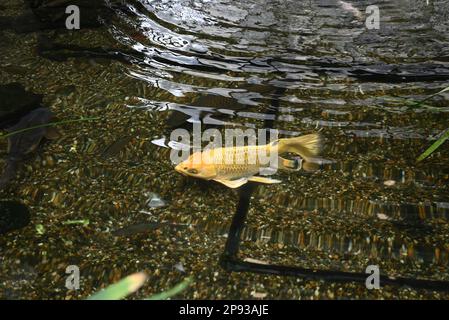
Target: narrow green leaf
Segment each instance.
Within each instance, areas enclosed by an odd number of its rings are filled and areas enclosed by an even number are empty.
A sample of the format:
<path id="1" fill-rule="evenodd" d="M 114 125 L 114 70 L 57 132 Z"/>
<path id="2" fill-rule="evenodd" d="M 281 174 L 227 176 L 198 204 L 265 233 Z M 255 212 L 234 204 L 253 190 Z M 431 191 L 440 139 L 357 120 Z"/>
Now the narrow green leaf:
<path id="1" fill-rule="evenodd" d="M 81 224 L 84 226 L 86 226 L 90 224 L 89 219 L 82 219 L 80 220 L 68 220 L 61 223 L 64 225 Z"/>
<path id="2" fill-rule="evenodd" d="M 89 118 L 85 118 L 73 119 L 65 120 L 54 122 L 33 126 L 18 130 L 10 132 L 6 134 L 0 135 L 0 139 L 9 137 L 16 134 L 43 127 L 48 127 L 55 126 L 63 124 L 76 122 L 91 121 L 101 119 L 101 117 L 91 117 Z"/>
<path id="3" fill-rule="evenodd" d="M 194 280 L 190 277 L 188 277 L 180 283 L 178 284 L 174 287 L 164 292 L 157 294 L 153 295 L 146 300 L 165 300 L 174 296 L 185 290 L 191 283 Z"/>
<path id="4" fill-rule="evenodd" d="M 136 291 L 143 285 L 147 278 L 147 276 L 142 272 L 138 272 L 140 273 L 135 273 L 122 279 L 118 282 L 109 286 L 103 290 L 88 297 L 87 300 L 118 300 L 123 298 Z"/>
<path id="5" fill-rule="evenodd" d="M 443 134 L 442 134 L 440 138 L 435 142 L 426 150 L 420 155 L 417 159 L 418 162 L 423 160 L 426 158 L 437 149 L 440 145 L 444 143 L 444 141 L 448 139 L 449 137 L 449 130 L 448 130 Z"/>
<path id="6" fill-rule="evenodd" d="M 424 102 L 432 98 L 437 95 L 438 95 L 447 91 L 449 91 L 449 87 L 443 89 L 438 92 L 431 95 L 430 95 L 424 99 L 419 101 L 417 104 L 420 105 Z"/>

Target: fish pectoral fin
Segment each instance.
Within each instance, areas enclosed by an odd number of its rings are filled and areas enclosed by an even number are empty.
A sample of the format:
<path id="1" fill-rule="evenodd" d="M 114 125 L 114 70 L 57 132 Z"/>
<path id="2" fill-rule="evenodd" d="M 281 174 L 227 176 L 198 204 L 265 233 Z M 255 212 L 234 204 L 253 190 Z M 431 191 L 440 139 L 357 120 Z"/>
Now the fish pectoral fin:
<path id="1" fill-rule="evenodd" d="M 237 188 L 241 186 L 246 183 L 247 183 L 248 179 L 246 178 L 239 178 L 241 179 L 231 180 L 225 180 L 213 179 L 216 181 L 223 184 L 228 187 L 231 188 Z"/>
<path id="2" fill-rule="evenodd" d="M 254 176 L 249 178 L 248 177 L 248 181 L 263 183 L 267 184 L 271 184 L 283 182 L 280 180 L 278 180 L 264 177 Z"/>

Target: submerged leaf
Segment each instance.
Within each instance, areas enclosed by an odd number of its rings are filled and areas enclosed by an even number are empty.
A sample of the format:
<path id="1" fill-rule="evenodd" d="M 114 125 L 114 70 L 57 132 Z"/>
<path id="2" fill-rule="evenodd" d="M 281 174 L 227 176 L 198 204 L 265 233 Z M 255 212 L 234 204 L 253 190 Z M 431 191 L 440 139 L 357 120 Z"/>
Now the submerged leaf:
<path id="1" fill-rule="evenodd" d="M 438 95 L 447 91 L 449 91 L 449 86 L 443 89 L 438 92 L 431 95 L 430 95 L 424 99 L 418 102 L 418 104 L 421 104 L 426 101 L 432 98 L 437 95 Z"/>
<path id="2" fill-rule="evenodd" d="M 449 137 L 449 129 L 443 134 L 442 134 L 440 138 L 435 142 L 426 150 L 420 155 L 417 159 L 418 162 L 423 160 L 426 158 L 436 150 L 440 145 L 444 143 L 444 141 L 448 139 Z"/>
<path id="3" fill-rule="evenodd" d="M 191 277 L 190 277 L 185 279 L 185 280 L 178 284 L 174 287 L 164 292 L 157 294 L 154 295 L 148 298 L 148 300 L 165 300 L 174 296 L 185 290 L 190 284 L 193 281 Z"/>
<path id="4" fill-rule="evenodd" d="M 109 286 L 103 290 L 95 294 L 94 294 L 87 298 L 89 300 L 116 300 L 121 299 L 136 291 L 143 285 L 147 278 L 147 277 L 143 272 L 139 272 L 126 277 L 118 282 Z"/>
<path id="5" fill-rule="evenodd" d="M 89 219 L 83 219 L 79 220 L 68 220 L 63 222 L 62 224 L 64 225 L 81 224 L 84 226 L 86 226 L 90 224 Z"/>
<path id="6" fill-rule="evenodd" d="M 45 227 L 41 224 L 37 224 L 35 227 L 37 234 L 42 235 L 45 233 Z"/>

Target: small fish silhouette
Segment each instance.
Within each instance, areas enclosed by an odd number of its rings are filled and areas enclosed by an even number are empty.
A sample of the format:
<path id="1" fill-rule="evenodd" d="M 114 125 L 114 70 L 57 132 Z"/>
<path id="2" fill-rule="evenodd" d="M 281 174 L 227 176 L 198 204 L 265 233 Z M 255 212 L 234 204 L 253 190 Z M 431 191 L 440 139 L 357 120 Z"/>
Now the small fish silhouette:
<path id="1" fill-rule="evenodd" d="M 11 135 L 8 139 L 8 145 L 6 163 L 4 171 L 0 178 L 0 189 L 5 188 L 16 175 L 20 163 L 36 150 L 43 138 L 51 139 L 55 139 L 60 136 L 58 132 L 55 128 L 49 127 L 38 127 Z M 8 132 L 13 132 L 49 123 L 53 116 L 53 114 L 46 108 L 42 107 L 34 110 L 22 117 L 18 123 L 5 130 Z"/>

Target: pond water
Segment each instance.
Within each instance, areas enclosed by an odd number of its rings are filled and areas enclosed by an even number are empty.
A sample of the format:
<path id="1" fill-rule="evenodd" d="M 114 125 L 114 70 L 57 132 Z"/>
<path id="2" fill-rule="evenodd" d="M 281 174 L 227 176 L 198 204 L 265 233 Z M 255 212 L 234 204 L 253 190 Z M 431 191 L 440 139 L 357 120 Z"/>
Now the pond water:
<path id="1" fill-rule="evenodd" d="M 280 299 L 388 298 L 449 298 L 448 293 L 386 285 L 382 290 L 367 290 L 363 284 L 314 281 L 292 277 L 226 272 L 219 263 L 239 198 L 239 192 L 212 181 L 205 181 L 179 175 L 170 160 L 171 132 L 180 127 L 191 131 L 194 123 L 222 130 L 233 127 L 278 130 L 281 137 L 290 137 L 320 131 L 324 139 L 319 171 L 278 172 L 279 184 L 257 186 L 251 196 L 247 224 L 242 234 L 239 258 L 323 270 L 363 272 L 368 265 L 378 265 L 382 274 L 399 277 L 449 281 L 449 152 L 446 144 L 424 161 L 415 160 L 448 125 L 449 95 L 441 93 L 418 107 L 413 103 L 449 86 L 449 5 L 447 1 L 376 1 L 380 15 L 379 29 L 369 29 L 365 23 L 371 1 L 287 1 L 245 0 L 153 1 L 145 0 L 101 1 L 9 0 L 0 5 L 0 85 L 19 83 L 27 91 L 42 95 L 42 104 L 53 112 L 57 121 L 88 118 L 92 119 L 58 125 L 59 138 L 41 143 L 40 147 L 24 160 L 11 184 L 2 191 L 2 201 L 22 202 L 30 211 L 29 225 L 0 235 L 0 297 L 81 299 L 129 274 L 144 270 L 150 279 L 132 298 L 142 298 L 170 288 L 190 274 L 194 283 L 177 298 L 265 298 Z M 79 5 L 81 27 L 78 31 L 65 29 L 66 3 Z M 79 291 L 65 289 L 66 266 L 79 265 L 81 280 Z M 6 159 L 7 139 L 0 140 L 2 159 Z"/>

